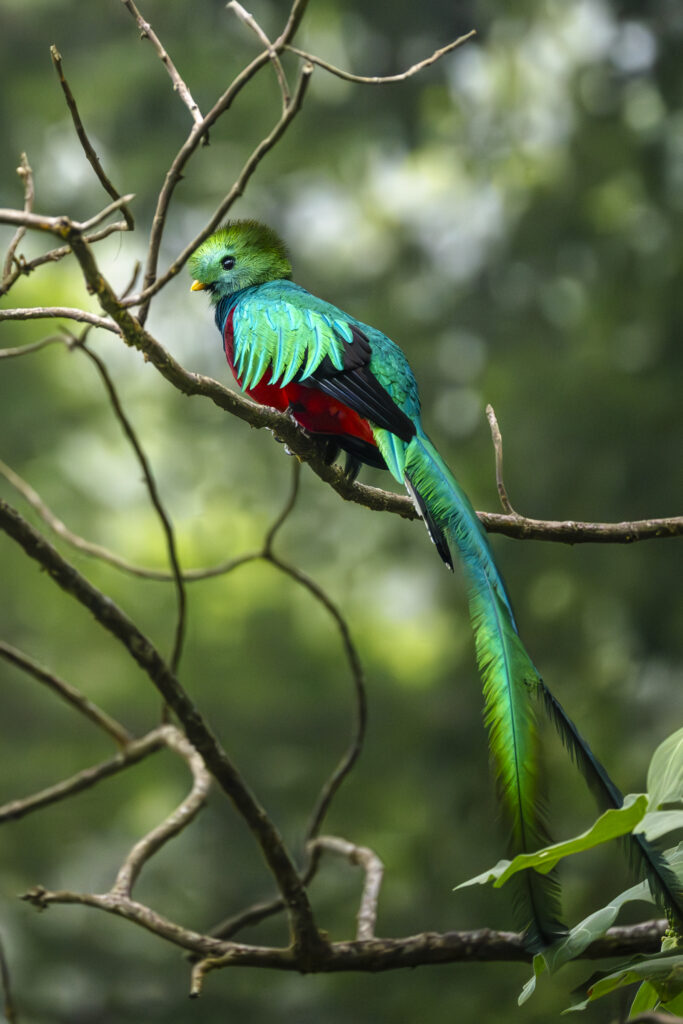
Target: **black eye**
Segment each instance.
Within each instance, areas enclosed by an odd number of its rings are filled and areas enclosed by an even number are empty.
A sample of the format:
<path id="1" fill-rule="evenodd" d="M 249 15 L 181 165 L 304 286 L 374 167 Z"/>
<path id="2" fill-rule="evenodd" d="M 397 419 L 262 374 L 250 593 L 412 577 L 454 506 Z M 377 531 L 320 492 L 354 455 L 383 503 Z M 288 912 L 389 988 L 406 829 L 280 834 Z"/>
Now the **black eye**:
<path id="1" fill-rule="evenodd" d="M 226 256 L 221 262 L 222 268 L 227 271 L 232 269 L 235 265 L 235 258 L 232 256 Z"/>

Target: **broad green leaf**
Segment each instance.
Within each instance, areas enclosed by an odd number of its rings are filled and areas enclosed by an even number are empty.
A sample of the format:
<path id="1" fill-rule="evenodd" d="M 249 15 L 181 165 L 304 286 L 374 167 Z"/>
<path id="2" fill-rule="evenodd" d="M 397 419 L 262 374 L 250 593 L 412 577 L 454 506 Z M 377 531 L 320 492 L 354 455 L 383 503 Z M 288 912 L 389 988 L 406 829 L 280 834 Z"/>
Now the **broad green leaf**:
<path id="1" fill-rule="evenodd" d="M 683 953 L 674 955 L 654 957 L 644 961 L 633 963 L 598 980 L 588 989 L 588 998 L 569 1008 L 568 1012 L 582 1010 L 590 1003 L 618 989 L 640 981 L 647 981 L 654 988 L 662 1002 L 671 1001 L 683 991 Z"/>
<path id="2" fill-rule="evenodd" d="M 534 976 L 525 984 L 518 1000 L 520 1004 L 530 998 L 536 987 L 536 980 L 543 972 L 543 968 L 539 967 L 538 961 L 542 962 L 552 975 L 566 963 L 576 958 L 596 939 L 602 937 L 614 923 L 622 906 L 628 903 L 637 901 L 654 903 L 647 881 L 643 881 L 614 897 L 607 905 L 592 913 L 572 928 L 567 935 L 534 957 Z M 683 867 L 683 842 L 675 848 L 667 850 L 664 854 L 673 870 L 680 874 Z M 586 1004 L 580 1004 L 571 1009 L 581 1009 Z"/>
<path id="3" fill-rule="evenodd" d="M 652 841 L 672 832 L 683 829 L 683 810 L 671 810 L 651 811 L 645 815 L 634 831 L 644 833 L 647 838 Z"/>
<path id="4" fill-rule="evenodd" d="M 667 1001 L 662 1003 L 662 1009 L 665 1009 L 672 1014 L 679 1016 L 683 1016 L 683 991 L 673 998 Z"/>
<path id="5" fill-rule="evenodd" d="M 640 986 L 632 1003 L 629 1014 L 629 1019 L 633 1018 L 642 1013 L 653 1010 L 660 1004 L 660 998 L 655 988 L 648 982 L 644 980 Z"/>
<path id="6" fill-rule="evenodd" d="M 497 880 L 510 866 L 512 862 L 502 858 L 495 866 L 470 879 L 467 880 L 454 887 L 454 891 L 476 884 L 483 885 L 491 882 L 495 884 Z"/>
<path id="7" fill-rule="evenodd" d="M 608 904 L 588 916 L 572 928 L 566 936 L 548 948 L 544 953 L 550 973 L 554 973 L 565 963 L 581 954 L 594 940 L 603 936 L 614 923 L 622 906 L 629 902 L 638 901 L 653 902 L 648 883 L 644 881 L 619 894 Z"/>
<path id="8" fill-rule="evenodd" d="M 458 885 L 456 890 L 474 884 L 486 884 L 491 881 L 494 887 L 499 888 L 511 877 L 520 871 L 533 868 L 541 873 L 547 873 L 564 857 L 587 850 L 613 839 L 631 832 L 644 816 L 648 805 L 648 800 L 645 794 L 627 796 L 622 808 L 608 810 L 585 832 L 569 840 L 554 844 L 533 853 L 520 854 L 511 861 L 500 860 L 496 866 L 469 880 Z"/>
<path id="9" fill-rule="evenodd" d="M 521 1006 L 528 1000 L 535 991 L 537 978 L 546 971 L 547 967 L 546 961 L 543 954 L 538 953 L 533 957 L 533 968 L 534 972 L 532 976 L 525 984 L 518 998 L 518 1005 Z"/>
<path id="10" fill-rule="evenodd" d="M 661 805 L 670 801 L 679 802 L 683 796 L 683 727 L 662 742 L 653 755 L 648 772 L 647 785 L 652 809 L 656 810 Z"/>
<path id="11" fill-rule="evenodd" d="M 524 986 L 517 1001 L 520 1005 L 532 995 L 536 987 L 536 981 L 546 967 L 551 974 L 559 970 L 563 965 L 579 956 L 594 940 L 603 936 L 615 921 L 622 906 L 630 901 L 645 901 L 653 903 L 648 883 L 644 881 L 618 895 L 606 906 L 594 912 L 572 928 L 567 935 L 534 957 L 534 975 Z M 543 968 L 536 962 L 541 960 Z"/>

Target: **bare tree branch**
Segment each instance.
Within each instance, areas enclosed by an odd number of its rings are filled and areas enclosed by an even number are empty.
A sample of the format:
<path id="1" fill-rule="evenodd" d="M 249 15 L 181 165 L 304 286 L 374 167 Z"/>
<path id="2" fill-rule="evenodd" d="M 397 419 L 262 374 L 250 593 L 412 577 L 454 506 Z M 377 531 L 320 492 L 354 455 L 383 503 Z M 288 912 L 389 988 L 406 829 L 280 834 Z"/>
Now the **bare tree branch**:
<path id="1" fill-rule="evenodd" d="M 134 451 L 141 468 L 150 498 L 162 525 L 166 541 L 167 549 L 177 596 L 177 616 L 170 666 L 171 674 L 176 675 L 181 656 L 186 622 L 186 596 L 181 567 L 179 562 L 173 526 L 162 502 L 149 462 L 129 419 L 124 411 L 110 375 L 103 361 L 83 342 L 79 346 L 96 367 L 105 386 L 113 411 Z"/>
<path id="2" fill-rule="evenodd" d="M 284 47 L 289 51 L 306 60 L 319 66 L 330 73 L 345 80 L 360 84 L 382 85 L 402 82 L 431 65 L 447 54 L 466 43 L 476 36 L 476 30 L 471 31 L 434 52 L 431 56 L 413 65 L 405 71 L 397 74 L 386 76 L 361 76 L 340 69 L 318 57 L 291 45 Z"/>
<path id="3" fill-rule="evenodd" d="M 227 5 L 228 9 L 232 9 L 242 22 L 246 24 L 257 36 L 261 42 L 265 45 L 272 64 L 281 90 L 283 102 L 283 114 L 286 110 L 290 101 L 290 92 L 288 82 L 278 55 L 267 35 L 252 15 L 236 0 L 231 0 Z"/>
<path id="4" fill-rule="evenodd" d="M 380 858 L 369 848 L 356 845 L 338 837 L 330 836 L 319 836 L 308 843 L 310 851 L 328 851 L 346 858 L 351 864 L 361 866 L 366 874 L 357 918 L 358 924 L 356 937 L 357 941 L 370 940 L 374 938 L 377 915 L 378 898 L 383 876 L 384 866 Z"/>
<path id="5" fill-rule="evenodd" d="M 56 262 L 71 254 L 70 246 L 60 246 L 27 262 L 21 255 L 15 259 L 15 268 L 11 273 L 4 277 L 0 285 L 0 297 L 8 293 L 11 288 L 21 276 L 27 276 L 34 270 L 47 263 Z M 86 236 L 88 243 L 93 244 L 107 237 L 113 233 L 119 231 L 127 230 L 126 222 L 114 222 L 95 232 Z"/>
<path id="6" fill-rule="evenodd" d="M 142 292 L 128 298 L 122 305 L 129 307 L 140 305 L 139 322 L 144 324 L 150 299 L 178 274 L 194 251 L 218 226 L 234 203 L 243 193 L 249 180 L 264 157 L 280 139 L 300 109 L 313 69 L 312 65 L 306 64 L 302 68 L 291 100 L 279 120 L 269 134 L 260 141 L 246 162 L 231 189 L 215 211 L 205 228 L 190 242 L 162 276 L 155 278 L 148 284 L 150 270 L 145 277 L 145 287 Z M 160 215 L 165 219 L 167 206 Z M 150 243 L 150 256 L 153 251 Z M 153 264 L 156 269 L 156 256 Z"/>
<path id="7" fill-rule="evenodd" d="M 113 200 L 120 200 L 121 196 L 106 174 L 96 153 L 88 137 L 79 114 L 75 99 L 63 71 L 62 56 L 53 44 L 50 48 L 51 56 L 74 126 L 77 135 L 87 159 L 105 190 Z M 129 230 L 134 230 L 134 218 L 127 206 L 127 198 L 119 204 Z"/>
<path id="8" fill-rule="evenodd" d="M 367 723 L 367 703 L 363 667 L 356 648 L 351 638 L 347 622 L 337 607 L 322 588 L 305 573 L 270 552 L 265 552 L 264 559 L 289 576 L 306 589 L 325 607 L 337 625 L 351 670 L 355 693 L 355 720 L 349 747 L 321 792 L 306 830 L 306 839 L 310 840 L 316 836 L 329 807 L 338 789 L 353 767 L 361 754 Z"/>
<path id="9" fill-rule="evenodd" d="M 6 320 L 28 320 L 48 318 L 64 318 L 102 328 L 117 334 L 120 333 L 114 323 L 110 320 L 74 307 L 34 307 L 7 309 L 0 310 L 0 322 Z M 18 354 L 18 350 L 8 350 L 14 354 Z M 40 347 L 44 347 L 42 342 L 37 343 Z"/>
<path id="10" fill-rule="evenodd" d="M 65 337 L 61 334 L 54 334 L 46 337 L 36 342 L 13 348 L 0 348 L 0 359 L 5 358 L 14 358 L 40 351 L 44 348 L 56 343 L 65 344 Z M 5 469 L 4 463 L 0 465 L 0 473 L 4 473 L 3 466 Z"/>
<path id="11" fill-rule="evenodd" d="M 73 229 L 83 233 L 98 225 L 104 219 L 134 198 L 134 194 L 128 194 L 118 199 L 104 208 L 88 220 L 83 222 L 73 221 L 65 215 L 57 216 L 49 216 L 11 209 L 0 208 L 0 223 L 15 224 L 57 234 L 65 239 L 69 230 Z M 127 230 L 127 224 L 121 224 L 118 230 Z"/>
<path id="12" fill-rule="evenodd" d="M 180 720 L 190 741 L 200 754 L 209 770 L 241 815 L 257 840 L 286 902 L 293 939 L 293 948 L 306 958 L 323 942 L 317 930 L 308 898 L 294 865 L 277 829 L 248 787 L 208 726 L 156 649 L 131 620 L 107 597 L 90 583 L 72 566 L 6 502 L 0 499 L 0 527 L 22 547 L 27 555 L 42 565 L 57 584 L 91 612 L 99 623 L 120 641 L 147 675 Z"/>
<path id="13" fill-rule="evenodd" d="M 195 124 L 201 125 L 203 120 L 202 114 L 189 89 L 177 70 L 168 53 L 148 21 L 145 20 L 132 0 L 122 0 L 124 5 L 136 20 L 142 39 L 148 39 L 154 48 L 165 67 L 173 83 L 173 88 L 178 94 L 189 111 Z"/>
<path id="14" fill-rule="evenodd" d="M 310 967 L 303 967 L 292 958 L 290 950 L 231 943 L 223 955 L 212 955 L 194 965 L 191 995 L 199 996 L 206 973 L 217 968 L 252 966 L 294 971 L 335 972 L 358 971 L 372 973 L 420 966 L 464 962 L 531 962 L 532 955 L 525 947 L 522 934 L 481 929 L 475 931 L 439 933 L 427 932 L 412 936 L 393 939 L 378 938 L 332 943 Z M 581 959 L 601 959 L 607 957 L 625 957 L 638 953 L 657 953 L 667 922 L 651 921 L 637 926 L 612 928 L 583 951 Z"/>
<path id="15" fill-rule="evenodd" d="M 164 737 L 160 728 L 138 740 L 134 740 L 127 744 L 125 748 L 113 757 L 97 765 L 84 769 L 67 779 L 30 796 L 8 802 L 0 807 L 0 824 L 9 821 L 18 820 L 37 810 L 90 788 L 104 779 L 132 766 L 164 746 Z"/>
<path id="16" fill-rule="evenodd" d="M 174 579 L 173 575 L 167 572 L 136 566 L 103 547 L 88 541 L 70 531 L 48 506 L 34 489 L 0 459 L 0 474 L 19 492 L 50 528 L 62 539 L 84 554 L 90 555 L 123 571 L 144 578 L 162 580 L 168 582 Z M 35 351 L 37 347 L 42 347 L 51 339 L 45 339 L 34 346 L 25 346 L 24 351 Z M 61 336 L 53 339 L 65 343 L 65 338 Z M 21 350 L 5 350 L 17 354 Z M 184 573 L 184 578 L 189 579 L 189 573 Z M 0 349 L 0 355 L 4 354 Z"/>
<path id="17" fill-rule="evenodd" d="M 495 468 L 497 489 L 504 512 L 509 515 L 516 516 L 516 513 L 511 504 L 508 497 L 504 482 L 503 471 L 503 461 L 502 438 L 498 423 L 492 405 L 488 404 L 486 407 L 486 414 L 490 427 L 495 456 Z"/>
<path id="18" fill-rule="evenodd" d="M 159 194 L 148 246 L 148 255 L 142 291 L 139 295 L 131 297 L 126 304 L 131 306 L 140 305 L 139 318 L 141 325 L 145 323 L 151 298 L 169 280 L 178 273 L 191 253 L 213 230 L 224 213 L 219 214 L 218 219 L 209 227 L 176 259 L 163 277 L 157 280 L 157 268 L 160 246 L 170 202 L 176 186 L 181 179 L 184 168 L 217 119 L 228 110 L 235 98 L 261 68 L 270 61 L 270 52 L 266 50 L 255 58 L 234 80 L 200 123 L 196 123 L 170 166 Z M 277 54 L 292 40 L 309 0 L 294 0 L 284 31 L 272 46 Z M 302 98 L 303 92 L 294 111 L 288 113 L 295 99 L 287 106 L 280 123 L 280 132 L 267 148 L 271 148 L 286 128 L 291 119 L 296 113 Z M 305 91 L 305 83 L 300 78 L 300 85 Z M 258 159 L 265 154 L 266 148 Z"/>
<path id="19" fill-rule="evenodd" d="M 192 774 L 193 782 L 191 791 L 178 807 L 158 826 L 142 838 L 130 851 L 118 873 L 110 894 L 130 898 L 134 883 L 146 862 L 170 839 L 186 828 L 196 816 L 206 800 L 211 784 L 211 778 L 201 757 L 181 732 L 172 726 L 165 725 L 159 731 L 163 736 L 165 745 L 185 760 Z"/>
<path id="20" fill-rule="evenodd" d="M 125 747 L 132 740 L 132 736 L 126 728 L 105 712 L 69 683 L 50 672 L 27 655 L 0 639 L 0 657 L 20 668 L 47 686 L 105 732 L 121 746 Z"/>

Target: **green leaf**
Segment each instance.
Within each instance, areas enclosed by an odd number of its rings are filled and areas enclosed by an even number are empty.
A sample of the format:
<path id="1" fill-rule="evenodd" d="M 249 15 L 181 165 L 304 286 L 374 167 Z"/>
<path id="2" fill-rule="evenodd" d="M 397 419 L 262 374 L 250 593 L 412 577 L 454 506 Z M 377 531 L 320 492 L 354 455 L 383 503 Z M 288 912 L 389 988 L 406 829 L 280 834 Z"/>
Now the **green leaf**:
<path id="1" fill-rule="evenodd" d="M 610 840 L 631 832 L 644 816 L 648 805 L 648 800 L 645 794 L 627 796 L 621 809 L 609 809 L 585 832 L 569 840 L 554 844 L 533 853 L 520 854 L 511 861 L 500 860 L 496 866 L 481 874 L 458 885 L 455 890 L 475 884 L 485 884 L 492 882 L 494 887 L 499 888 L 511 877 L 520 871 L 532 868 L 542 873 L 547 873 L 564 857 L 585 851 Z"/>
<path id="2" fill-rule="evenodd" d="M 524 986 L 518 1000 L 520 1005 L 532 995 L 536 987 L 536 980 L 543 972 L 543 967 L 538 966 L 540 960 L 552 975 L 566 963 L 576 958 L 595 940 L 603 936 L 614 923 L 622 906 L 628 903 L 637 901 L 654 903 L 647 881 L 643 881 L 617 895 L 605 906 L 592 913 L 573 927 L 566 936 L 556 942 L 534 958 L 534 975 Z M 683 865 L 683 842 L 664 854 L 673 870 L 680 874 Z M 580 1009 L 587 1005 L 586 1001 L 570 1009 Z"/>
<path id="3" fill-rule="evenodd" d="M 650 982 L 644 981 L 640 986 L 632 1003 L 629 1014 L 629 1019 L 633 1018 L 642 1013 L 654 1010 L 660 1003 L 659 995 Z"/>
<path id="4" fill-rule="evenodd" d="M 662 1009 L 666 1009 L 669 1013 L 679 1016 L 683 1015 L 683 993 L 680 993 L 673 998 L 661 1003 Z"/>
<path id="5" fill-rule="evenodd" d="M 567 935 L 547 949 L 544 953 L 550 972 L 554 973 L 565 963 L 577 957 L 596 939 L 602 937 L 613 924 L 622 906 L 627 903 L 637 901 L 654 902 L 647 881 L 643 881 L 614 897 L 610 903 L 589 915 L 571 929 Z"/>
<path id="6" fill-rule="evenodd" d="M 633 831 L 644 833 L 647 838 L 652 841 L 672 832 L 683 829 L 683 810 L 670 809 L 666 810 L 648 812 Z"/>
<path id="7" fill-rule="evenodd" d="M 533 961 L 533 968 L 534 972 L 532 976 L 523 987 L 518 998 L 518 1005 L 521 1006 L 529 999 L 534 992 L 536 987 L 536 979 L 547 970 L 547 965 L 544 955 L 540 953 L 534 956 Z"/>
<path id="8" fill-rule="evenodd" d="M 643 881 L 618 895 L 607 905 L 591 914 L 572 928 L 567 935 L 534 957 L 534 975 L 524 986 L 517 1001 L 520 1005 L 528 999 L 535 990 L 537 979 L 543 972 L 546 967 L 551 975 L 566 963 L 576 958 L 596 939 L 602 937 L 615 921 L 622 906 L 628 902 L 641 901 L 653 902 L 648 883 Z M 543 963 L 543 969 L 537 964 L 539 960 Z"/>
<path id="9" fill-rule="evenodd" d="M 678 803 L 683 793 L 683 727 L 662 742 L 653 755 L 648 772 L 647 781 L 648 792 L 653 810 L 671 801 Z"/>
<path id="10" fill-rule="evenodd" d="M 587 999 L 569 1008 L 568 1012 L 584 1009 L 588 1004 L 620 988 L 639 982 L 647 981 L 654 988 L 661 1002 L 671 1001 L 683 992 L 683 953 L 674 955 L 654 957 L 643 961 L 632 963 L 599 979 L 589 988 Z"/>

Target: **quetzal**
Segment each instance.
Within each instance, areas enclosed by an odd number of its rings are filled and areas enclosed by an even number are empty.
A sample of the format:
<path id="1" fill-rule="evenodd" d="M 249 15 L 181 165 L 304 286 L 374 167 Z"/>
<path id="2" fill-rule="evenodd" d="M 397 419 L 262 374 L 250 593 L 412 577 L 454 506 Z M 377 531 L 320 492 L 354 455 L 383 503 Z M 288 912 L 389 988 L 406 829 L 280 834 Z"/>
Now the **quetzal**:
<path id="1" fill-rule="evenodd" d="M 519 636 L 511 604 L 484 531 L 472 505 L 422 428 L 417 384 L 403 352 L 386 335 L 293 283 L 286 246 L 271 228 L 252 220 L 230 222 L 207 239 L 190 258 L 192 289 L 209 291 L 227 360 L 241 389 L 257 402 L 288 413 L 308 432 L 327 438 L 333 451 L 346 453 L 348 474 L 354 475 L 362 463 L 387 469 L 410 493 L 442 560 L 452 569 L 454 552 L 459 555 L 465 574 L 478 664 L 482 679 L 491 753 L 510 836 L 511 853 L 536 850 L 547 842 L 539 775 L 536 704 L 544 704 L 588 781 L 607 806 L 621 806 L 621 795 L 542 681 Z M 558 885 L 554 877 L 527 870 L 517 877 L 516 905 L 531 949 L 543 948 L 561 932 Z M 633 839 L 654 890 L 679 920 L 683 922 L 683 901 L 674 875 L 640 836 Z"/>

